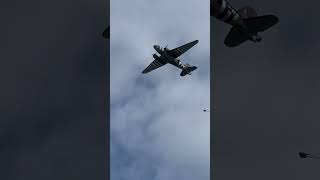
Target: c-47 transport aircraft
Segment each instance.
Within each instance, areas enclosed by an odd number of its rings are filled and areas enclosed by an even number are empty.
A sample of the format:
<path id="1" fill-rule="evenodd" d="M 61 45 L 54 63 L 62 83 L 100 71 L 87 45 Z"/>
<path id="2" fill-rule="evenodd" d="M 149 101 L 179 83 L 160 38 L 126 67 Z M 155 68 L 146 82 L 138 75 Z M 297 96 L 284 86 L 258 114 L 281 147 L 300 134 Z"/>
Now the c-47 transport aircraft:
<path id="1" fill-rule="evenodd" d="M 169 63 L 181 69 L 182 69 L 182 71 L 179 76 L 191 75 L 191 72 L 197 69 L 197 67 L 195 66 L 191 66 L 188 64 L 182 64 L 180 60 L 177 58 L 180 56 L 191 48 L 198 43 L 198 40 L 195 40 L 195 41 L 188 43 L 184 45 L 171 50 L 166 47 L 162 48 L 158 45 L 154 45 L 154 49 L 161 55 L 159 56 L 155 53 L 154 55 L 153 53 L 154 60 L 142 73 L 144 74 L 154 70 L 168 63 Z"/>
<path id="2" fill-rule="evenodd" d="M 279 21 L 277 17 L 273 15 L 269 15 L 257 16 L 257 14 L 253 8 L 249 6 L 244 7 L 236 11 L 227 1 L 223 0 L 211 0 L 210 15 L 218 19 L 223 21 L 228 24 L 232 25 L 232 28 L 226 38 L 224 42 L 226 46 L 230 47 L 234 47 L 239 45 L 248 40 L 255 42 L 261 42 L 261 37 L 258 36 L 258 33 L 266 30 L 275 25 Z"/>

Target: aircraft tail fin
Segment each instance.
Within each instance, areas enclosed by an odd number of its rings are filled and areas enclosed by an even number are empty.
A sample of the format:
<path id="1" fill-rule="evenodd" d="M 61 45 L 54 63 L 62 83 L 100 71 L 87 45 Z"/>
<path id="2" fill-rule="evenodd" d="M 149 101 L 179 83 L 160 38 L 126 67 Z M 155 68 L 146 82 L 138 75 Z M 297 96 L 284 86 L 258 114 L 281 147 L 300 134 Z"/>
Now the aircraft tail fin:
<path id="1" fill-rule="evenodd" d="M 262 32 L 270 28 L 276 24 L 279 21 L 277 17 L 273 15 L 266 15 L 262 16 L 259 16 L 248 18 L 243 19 L 244 23 L 246 26 L 249 34 L 256 35 L 257 35 L 258 32 Z M 233 47 L 237 46 L 250 39 L 250 36 L 249 36 L 245 33 L 238 27 L 232 27 L 232 28 L 225 39 L 225 45 L 229 47 Z M 257 38 L 257 42 L 258 42 L 262 39 L 261 38 Z"/>
<path id="2" fill-rule="evenodd" d="M 191 66 L 187 64 L 186 63 L 186 68 L 185 66 L 180 74 L 180 76 L 184 76 L 188 74 L 191 75 L 191 72 L 197 69 L 197 67 L 195 66 Z"/>
<path id="3" fill-rule="evenodd" d="M 256 11 L 250 6 L 246 6 L 242 8 L 241 7 L 238 11 L 237 9 L 237 12 L 242 18 L 245 18 L 256 17 L 257 15 Z"/>

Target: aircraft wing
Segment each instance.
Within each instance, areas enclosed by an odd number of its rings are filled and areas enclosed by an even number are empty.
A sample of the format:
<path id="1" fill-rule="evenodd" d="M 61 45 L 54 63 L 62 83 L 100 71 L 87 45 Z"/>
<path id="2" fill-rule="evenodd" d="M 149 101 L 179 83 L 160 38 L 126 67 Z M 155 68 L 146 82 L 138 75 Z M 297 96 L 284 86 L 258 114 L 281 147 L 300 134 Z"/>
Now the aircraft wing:
<path id="1" fill-rule="evenodd" d="M 159 60 L 155 60 L 145 69 L 144 70 L 142 73 L 145 74 L 158 68 L 166 64 L 166 63 Z"/>
<path id="2" fill-rule="evenodd" d="M 198 40 L 194 40 L 196 41 L 191 42 L 176 48 L 169 51 L 170 55 L 175 58 L 179 57 L 181 55 L 187 51 L 191 48 L 198 43 Z"/>
<path id="3" fill-rule="evenodd" d="M 102 34 L 102 35 L 104 38 L 109 39 L 110 37 L 110 27 L 108 27 Z"/>
<path id="4" fill-rule="evenodd" d="M 262 16 L 256 17 L 245 19 L 244 20 L 249 29 L 255 30 L 256 32 L 260 32 L 264 31 L 268 29 L 274 25 L 278 23 L 279 19 L 276 16 L 272 15 L 266 15 Z"/>
<path id="5" fill-rule="evenodd" d="M 225 39 L 225 41 L 224 42 L 226 46 L 231 47 L 235 47 L 248 40 L 248 37 L 242 32 L 237 28 L 233 27 L 230 31 Z"/>

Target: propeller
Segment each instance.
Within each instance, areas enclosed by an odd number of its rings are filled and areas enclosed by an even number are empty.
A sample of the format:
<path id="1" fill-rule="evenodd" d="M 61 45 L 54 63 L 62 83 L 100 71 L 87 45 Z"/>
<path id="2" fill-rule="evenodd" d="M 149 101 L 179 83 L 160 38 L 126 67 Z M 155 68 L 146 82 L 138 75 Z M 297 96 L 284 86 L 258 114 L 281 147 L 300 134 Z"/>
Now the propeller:
<path id="1" fill-rule="evenodd" d="M 157 58 L 157 56 L 158 58 L 157 53 L 155 53 L 151 55 L 153 56 L 151 57 Z"/>

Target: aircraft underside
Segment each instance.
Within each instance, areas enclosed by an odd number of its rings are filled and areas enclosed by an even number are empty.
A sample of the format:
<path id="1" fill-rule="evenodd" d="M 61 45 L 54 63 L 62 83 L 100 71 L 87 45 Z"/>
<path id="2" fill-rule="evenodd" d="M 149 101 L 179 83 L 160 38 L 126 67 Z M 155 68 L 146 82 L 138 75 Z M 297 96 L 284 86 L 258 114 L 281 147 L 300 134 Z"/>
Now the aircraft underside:
<path id="1" fill-rule="evenodd" d="M 178 57 L 184 53 L 196 44 L 198 43 L 198 40 L 196 40 L 171 50 L 166 47 L 162 49 L 159 45 L 155 45 L 154 48 L 159 54 L 160 56 L 156 54 L 157 53 L 153 54 L 154 61 L 142 72 L 144 74 L 154 70 L 168 63 L 173 65 L 177 67 L 183 71 L 180 73 L 180 76 L 184 76 L 188 74 L 191 75 L 191 71 L 193 71 L 198 68 L 195 66 L 191 66 L 188 64 L 183 64 Z"/>
<path id="2" fill-rule="evenodd" d="M 258 33 L 266 30 L 275 25 L 279 21 L 277 17 L 273 15 L 258 16 L 256 12 L 252 7 L 248 6 L 241 8 L 238 10 L 234 9 L 227 1 L 223 0 L 211 0 L 211 16 L 212 16 L 228 24 L 232 25 L 232 29 L 231 29 L 226 37 L 224 42 L 226 46 L 231 47 L 235 47 L 239 45 L 248 40 L 255 42 L 260 42 L 262 38 L 258 36 Z"/>

